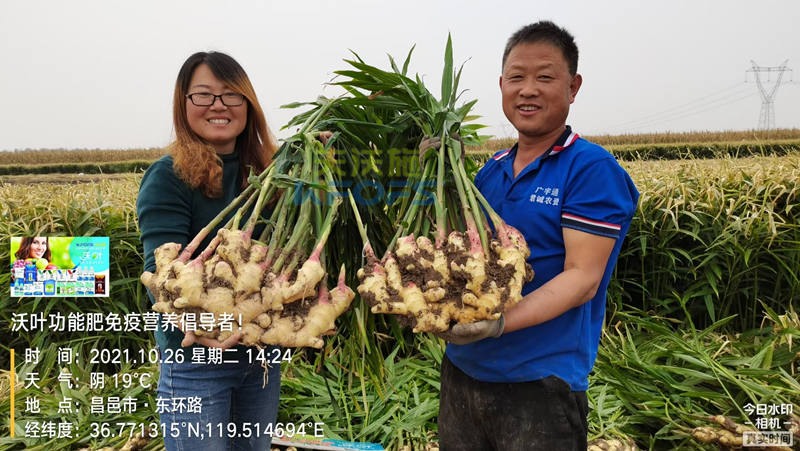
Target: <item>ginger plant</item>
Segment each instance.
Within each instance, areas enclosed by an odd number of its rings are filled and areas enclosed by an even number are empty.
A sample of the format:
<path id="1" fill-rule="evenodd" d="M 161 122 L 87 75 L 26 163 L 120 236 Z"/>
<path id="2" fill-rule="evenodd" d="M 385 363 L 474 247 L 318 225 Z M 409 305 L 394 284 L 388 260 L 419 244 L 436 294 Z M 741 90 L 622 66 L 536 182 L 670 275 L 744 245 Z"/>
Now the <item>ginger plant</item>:
<path id="1" fill-rule="evenodd" d="M 370 304 L 372 312 L 399 315 L 412 326 L 414 332 L 438 332 L 448 330 L 453 323 L 467 323 L 487 319 L 494 320 L 521 300 L 522 285 L 532 279 L 533 272 L 526 259 L 531 252 L 520 232 L 506 224 L 479 193 L 456 160 L 455 154 L 460 154 L 460 143 L 445 135 L 436 163 L 439 167 L 437 184 L 439 196 L 444 194 L 444 160 L 448 153 L 455 190 L 449 194 L 457 196 L 453 204 L 464 212 L 464 230 L 459 230 L 459 222 L 446 220 L 445 201 L 438 199 L 434 207 L 437 219 L 433 242 L 416 227 L 409 235 L 405 226 L 400 226 L 382 259 L 378 260 L 368 241 L 359 216 L 358 221 L 365 242 L 367 265 L 358 271 L 360 295 Z M 401 224 L 408 224 L 416 215 L 429 216 L 427 211 L 415 211 L 416 198 Z M 494 236 L 489 236 L 482 211 L 476 207 L 480 201 L 494 225 Z M 429 174 L 433 165 L 429 160 L 424 173 Z"/>
<path id="2" fill-rule="evenodd" d="M 341 267 L 337 286 L 329 291 L 326 285 L 327 275 L 324 265 L 327 241 L 342 200 L 338 198 L 325 205 L 312 205 L 311 201 L 298 196 L 305 189 L 326 188 L 320 179 L 330 183 L 334 181 L 322 146 L 307 130 L 320 117 L 321 112 L 308 120 L 302 131 L 283 145 L 271 167 L 259 175 L 249 177 L 250 185 L 219 214 L 181 251 L 179 243 L 166 243 L 155 250 L 156 272 L 144 272 L 141 279 L 154 295 L 156 301 L 153 310 L 178 318 L 187 313 L 212 315 L 214 325 L 196 327 L 196 335 L 224 340 L 237 332 L 242 332 L 241 343 L 249 346 L 278 345 L 292 347 L 323 347 L 322 336 L 335 332 L 335 319 L 349 307 L 355 295 L 344 283 L 345 267 Z M 266 201 L 277 195 L 278 199 L 267 226 L 257 240 L 253 236 Z M 246 201 L 235 214 L 217 233 L 206 249 L 193 258 L 200 244 L 242 201 Z M 254 203 L 253 210 L 241 229 L 240 222 Z"/>
<path id="3" fill-rule="evenodd" d="M 337 106 L 326 113 L 325 128 L 336 130 L 337 147 L 344 150 L 347 172 L 354 174 L 354 182 L 386 187 L 404 185 L 402 191 L 391 191 L 385 210 L 371 205 L 353 206 L 364 246 L 366 262 L 358 272 L 360 294 L 374 313 L 395 315 L 416 332 L 448 330 L 453 324 L 497 318 L 521 300 L 522 286 L 533 278 L 533 272 L 526 260 L 530 252 L 522 235 L 502 220 L 477 190 L 465 167 L 474 163 L 463 155 L 462 141 L 453 137 L 460 134 L 465 143 L 475 143 L 480 126 L 463 124 L 473 118 L 468 116 L 475 101 L 456 107 L 461 70 L 453 71 L 452 42 L 448 39 L 440 100 L 433 96 L 419 79 L 406 76 L 410 55 L 401 68 L 390 58 L 392 70 L 385 71 L 369 65 L 356 55 L 355 61 L 348 61 L 354 69 L 335 72 L 343 79 L 333 84 L 344 87 L 350 95 L 341 99 Z M 427 150 L 417 171 L 409 171 L 393 166 L 397 153 L 391 149 L 417 147 L 423 135 L 441 138 L 439 150 Z M 381 258 L 376 256 L 360 217 L 359 208 L 368 211 L 373 239 L 384 252 Z M 385 234 L 392 237 L 388 244 L 380 241 Z M 386 233 L 387 222 L 392 230 Z"/>

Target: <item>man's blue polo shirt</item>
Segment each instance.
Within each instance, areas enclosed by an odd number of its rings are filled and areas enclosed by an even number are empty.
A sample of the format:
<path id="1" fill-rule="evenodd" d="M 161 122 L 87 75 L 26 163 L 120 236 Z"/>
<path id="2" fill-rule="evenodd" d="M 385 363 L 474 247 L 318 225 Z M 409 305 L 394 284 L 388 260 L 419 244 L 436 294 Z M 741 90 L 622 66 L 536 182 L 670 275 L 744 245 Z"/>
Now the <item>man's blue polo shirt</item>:
<path id="1" fill-rule="evenodd" d="M 630 177 L 611 154 L 601 147 L 582 139 L 568 127 L 552 147 L 529 165 L 514 178 L 513 167 L 517 146 L 494 155 L 477 174 L 475 184 L 501 218 L 520 231 L 527 240 L 531 253 L 527 261 L 536 273 L 533 281 L 523 285 L 523 296 L 537 289 L 561 273 L 565 263 L 565 250 L 562 228 L 570 228 L 593 234 L 614 238 L 616 242 L 597 293 L 591 300 L 547 322 L 503 335 L 498 338 L 489 338 L 463 346 L 449 344 L 446 353 L 452 363 L 474 379 L 489 382 L 523 382 L 536 380 L 555 375 L 568 382 L 574 391 L 585 391 L 588 387 L 588 377 L 596 357 L 605 310 L 607 287 L 623 241 L 637 207 L 639 194 Z"/>

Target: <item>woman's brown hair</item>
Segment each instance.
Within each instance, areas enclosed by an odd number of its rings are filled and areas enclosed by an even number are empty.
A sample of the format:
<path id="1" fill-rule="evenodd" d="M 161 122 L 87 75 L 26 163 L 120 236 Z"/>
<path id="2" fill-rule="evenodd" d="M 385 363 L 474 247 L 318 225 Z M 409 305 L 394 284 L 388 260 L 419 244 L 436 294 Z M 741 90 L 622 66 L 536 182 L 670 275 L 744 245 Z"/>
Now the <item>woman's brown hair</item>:
<path id="1" fill-rule="evenodd" d="M 189 187 L 201 189 L 205 196 L 214 198 L 222 196 L 222 170 L 221 161 L 212 146 L 202 140 L 190 127 L 187 119 L 186 98 L 192 76 L 199 65 L 206 64 L 214 75 L 218 79 L 232 90 L 243 95 L 248 103 L 246 127 L 236 140 L 236 147 L 239 151 L 243 188 L 247 185 L 250 167 L 258 174 L 268 167 L 276 150 L 275 140 L 268 128 L 264 114 L 259 104 L 251 82 L 243 69 L 232 57 L 220 52 L 199 52 L 190 56 L 185 62 L 180 70 L 175 87 L 173 103 L 173 120 L 175 131 L 175 140 L 170 146 L 170 153 L 176 173 Z"/>
<path id="2" fill-rule="evenodd" d="M 19 249 L 15 254 L 16 260 L 24 260 L 30 257 L 30 252 L 33 242 L 36 237 L 23 237 Z M 49 238 L 45 236 L 46 240 L 46 250 L 42 258 L 46 259 L 49 263 L 51 260 L 51 253 L 49 245 Z"/>

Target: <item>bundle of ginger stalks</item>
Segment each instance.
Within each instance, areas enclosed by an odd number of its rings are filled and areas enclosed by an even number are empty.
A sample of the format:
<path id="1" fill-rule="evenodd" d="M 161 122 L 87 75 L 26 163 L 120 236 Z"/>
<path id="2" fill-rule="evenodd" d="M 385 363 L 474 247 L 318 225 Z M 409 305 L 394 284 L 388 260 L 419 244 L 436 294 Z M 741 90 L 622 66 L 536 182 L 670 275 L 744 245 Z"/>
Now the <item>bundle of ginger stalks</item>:
<path id="1" fill-rule="evenodd" d="M 314 201 L 317 189 L 324 189 L 335 182 L 325 150 L 309 130 L 318 119 L 319 115 L 310 117 L 299 133 L 285 142 L 275 156 L 273 164 L 261 174 L 249 176 L 249 186 L 181 251 L 179 243 L 166 243 L 155 250 L 156 273 L 145 272 L 140 278 L 155 296 L 154 310 L 165 314 L 165 320 L 177 323 L 186 317 L 182 314 L 194 313 L 197 321 L 195 335 L 223 340 L 242 332 L 240 343 L 250 346 L 277 345 L 288 347 L 323 347 L 322 336 L 335 333 L 335 321 L 350 305 L 355 295 L 345 284 L 345 267 L 341 268 L 336 287 L 328 290 L 325 263 L 326 245 L 341 199 L 325 204 Z M 199 245 L 217 225 L 243 201 L 243 205 L 199 255 L 192 259 Z M 253 235 L 267 200 L 277 196 L 277 201 L 269 221 L 257 240 Z M 252 213 L 240 229 L 240 223 L 255 201 Z"/>
<path id="2" fill-rule="evenodd" d="M 366 263 L 358 272 L 360 296 L 370 305 L 372 313 L 396 314 L 402 323 L 412 325 L 414 333 L 446 331 L 455 323 L 467 323 L 487 319 L 494 320 L 521 300 L 522 285 L 533 278 L 533 271 L 526 261 L 529 249 L 522 235 L 499 217 L 475 187 L 464 166 L 476 167 L 469 157 L 464 158 L 462 144 L 477 144 L 480 139 L 476 132 L 482 125 L 462 125 L 476 117 L 468 115 L 476 100 L 456 108 L 458 82 L 462 70 L 452 71 L 452 42 L 448 39 L 440 101 L 427 90 L 419 76 L 414 80 L 406 75 L 411 53 L 400 70 L 390 55 L 392 71 L 385 71 L 368 65 L 355 53 L 356 61 L 347 61 L 355 70 L 336 71 L 337 75 L 346 79 L 332 84 L 344 87 L 351 95 L 339 99 L 336 106 L 327 111 L 319 127 L 336 131 L 334 136 L 357 183 L 384 187 L 405 186 L 402 192 L 390 192 L 384 211 L 372 205 L 363 206 L 372 227 L 372 236 L 385 251 L 382 257 L 377 257 L 359 214 L 359 206 L 352 204 L 364 245 Z M 397 154 L 397 148 L 416 149 L 425 135 L 442 138 L 439 150 L 428 149 L 417 171 L 408 174 L 389 163 Z M 297 124 L 311 112 L 293 119 Z M 317 111 L 325 108 L 325 103 L 316 103 Z M 380 239 L 387 235 L 392 238 L 387 244 Z M 454 139 L 453 134 L 464 139 Z"/>

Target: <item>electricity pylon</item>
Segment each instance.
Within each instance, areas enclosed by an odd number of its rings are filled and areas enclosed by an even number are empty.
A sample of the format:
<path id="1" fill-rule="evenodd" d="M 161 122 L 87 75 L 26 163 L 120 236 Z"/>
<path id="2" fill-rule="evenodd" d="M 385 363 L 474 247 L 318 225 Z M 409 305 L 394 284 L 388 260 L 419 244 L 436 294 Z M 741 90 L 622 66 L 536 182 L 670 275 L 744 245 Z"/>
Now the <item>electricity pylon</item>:
<path id="1" fill-rule="evenodd" d="M 781 83 L 784 72 L 792 72 L 792 69 L 786 67 L 788 60 L 784 61 L 783 65 L 776 67 L 763 67 L 759 66 L 751 59 L 752 67 L 745 72 L 753 72 L 755 75 L 755 80 L 759 89 L 762 101 L 761 111 L 760 111 L 758 128 L 764 130 L 775 128 L 774 98 Z M 768 82 L 771 72 L 778 72 L 778 77 L 774 86 L 768 93 L 762 84 L 759 73 L 766 72 L 768 75 Z"/>

